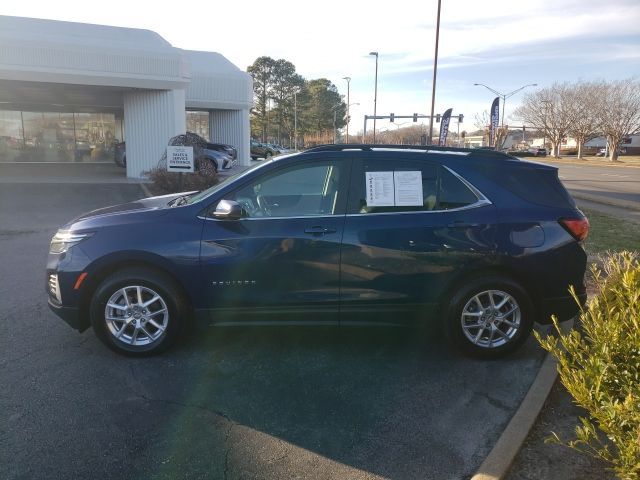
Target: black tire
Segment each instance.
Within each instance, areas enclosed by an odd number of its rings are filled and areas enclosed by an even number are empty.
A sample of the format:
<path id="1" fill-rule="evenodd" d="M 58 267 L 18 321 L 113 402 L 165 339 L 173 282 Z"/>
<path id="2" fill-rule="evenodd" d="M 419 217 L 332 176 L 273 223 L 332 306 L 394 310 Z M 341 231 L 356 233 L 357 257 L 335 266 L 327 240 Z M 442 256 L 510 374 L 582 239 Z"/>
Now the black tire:
<path id="1" fill-rule="evenodd" d="M 90 304 L 90 317 L 93 328 L 99 339 L 115 352 L 130 356 L 147 356 L 161 353 L 171 346 L 185 329 L 189 319 L 189 308 L 180 288 L 173 279 L 163 273 L 147 268 L 127 268 L 112 274 L 102 281 L 93 294 Z M 117 302 L 118 308 L 109 308 L 110 315 L 117 317 L 117 321 L 107 321 L 107 302 L 115 297 L 126 295 L 135 301 L 133 295 L 137 286 L 141 287 L 139 295 L 147 302 L 156 295 L 160 298 L 150 305 L 147 310 L 132 311 L 135 307 L 126 308 L 124 303 Z M 122 326 L 121 338 L 116 338 L 116 331 Z M 144 323 L 141 329 L 137 329 L 133 322 Z M 135 341 L 144 342 L 145 338 L 150 341 L 145 344 L 134 344 Z M 151 320 L 164 329 L 156 328 Z M 166 318 L 162 309 L 166 308 Z M 154 314 L 152 310 L 159 312 Z M 133 333 L 138 330 L 138 334 Z"/>
<path id="2" fill-rule="evenodd" d="M 256 156 L 251 156 L 251 158 L 254 162 L 255 161 L 259 158 Z"/>
<path id="3" fill-rule="evenodd" d="M 450 342 L 457 348 L 468 355 L 485 359 L 498 358 L 506 355 L 519 348 L 527 339 L 533 326 L 533 310 L 530 297 L 518 283 L 506 277 L 498 276 L 475 277 L 455 292 L 450 299 L 446 313 L 445 331 Z M 491 307 L 492 301 L 498 306 L 503 299 L 506 303 L 498 310 Z M 511 309 L 513 312 L 505 316 Z"/>
<path id="4" fill-rule="evenodd" d="M 265 156 L 265 160 L 270 160 L 272 158 L 273 154 L 272 152 L 266 152 Z"/>

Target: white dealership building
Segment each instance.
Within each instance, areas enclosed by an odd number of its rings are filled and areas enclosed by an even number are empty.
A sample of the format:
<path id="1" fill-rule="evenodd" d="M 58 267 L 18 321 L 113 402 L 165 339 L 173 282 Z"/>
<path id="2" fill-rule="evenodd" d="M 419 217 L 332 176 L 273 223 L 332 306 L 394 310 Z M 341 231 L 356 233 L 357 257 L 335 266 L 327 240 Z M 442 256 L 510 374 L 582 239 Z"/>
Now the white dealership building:
<path id="1" fill-rule="evenodd" d="M 113 162 L 114 143 L 126 141 L 127 177 L 140 178 L 144 171 L 156 166 L 170 138 L 187 130 L 196 132 L 210 141 L 228 144 L 237 148 L 240 163 L 249 164 L 249 113 L 253 98 L 251 77 L 218 53 L 190 51 L 175 48 L 154 31 L 17 17 L 0 16 L 0 162 Z"/>

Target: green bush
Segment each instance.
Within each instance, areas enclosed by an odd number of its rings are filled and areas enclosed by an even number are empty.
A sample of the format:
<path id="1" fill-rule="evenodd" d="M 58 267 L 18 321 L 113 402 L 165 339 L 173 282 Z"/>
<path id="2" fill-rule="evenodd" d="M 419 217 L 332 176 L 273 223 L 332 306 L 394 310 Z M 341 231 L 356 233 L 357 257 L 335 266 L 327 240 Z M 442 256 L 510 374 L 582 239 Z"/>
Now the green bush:
<path id="1" fill-rule="evenodd" d="M 573 397 L 576 404 L 585 409 L 589 418 L 580 418 L 581 424 L 575 428 L 576 439 L 565 442 L 554 433 L 550 440 L 565 444 L 570 447 L 601 459 L 610 464 L 618 477 L 624 480 L 640 480 L 640 262 L 637 253 L 623 252 L 604 258 L 603 271 L 593 265 L 592 272 L 598 293 L 580 315 L 578 329 L 565 334 L 561 332 L 555 318 L 554 323 L 558 336 L 550 336 L 544 339 L 536 332 L 536 337 L 543 347 L 558 359 L 558 371 L 562 383 Z"/>

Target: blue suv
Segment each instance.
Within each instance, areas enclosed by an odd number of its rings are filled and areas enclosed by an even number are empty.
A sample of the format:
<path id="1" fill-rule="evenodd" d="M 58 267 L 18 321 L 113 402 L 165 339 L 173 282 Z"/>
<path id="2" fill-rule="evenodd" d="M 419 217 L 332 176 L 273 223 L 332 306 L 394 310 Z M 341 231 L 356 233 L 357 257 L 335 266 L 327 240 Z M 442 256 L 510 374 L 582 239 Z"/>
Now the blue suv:
<path id="1" fill-rule="evenodd" d="M 548 323 L 553 313 L 561 320 L 572 318 L 580 308 L 568 291 L 572 286 L 581 302 L 586 300 L 584 277 L 587 257 L 581 245 L 590 225 L 560 182 L 554 167 L 523 161 L 495 151 L 428 147 L 402 147 L 390 145 L 331 145 L 318 147 L 253 166 L 204 191 L 155 197 L 90 212 L 65 225 L 53 236 L 47 266 L 47 288 L 50 308 L 79 332 L 91 326 L 102 341 L 117 352 L 133 355 L 153 354 L 168 348 L 194 319 L 212 325 L 406 325 L 440 322 L 451 343 L 468 354 L 490 359 L 511 352 L 526 340 L 534 322 Z"/>

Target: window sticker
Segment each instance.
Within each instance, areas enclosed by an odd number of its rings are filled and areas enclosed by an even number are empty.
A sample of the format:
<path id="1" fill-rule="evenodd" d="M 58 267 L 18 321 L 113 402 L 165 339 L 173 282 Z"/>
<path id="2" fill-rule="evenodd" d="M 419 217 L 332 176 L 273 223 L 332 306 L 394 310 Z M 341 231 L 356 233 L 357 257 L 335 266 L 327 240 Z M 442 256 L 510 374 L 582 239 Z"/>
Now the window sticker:
<path id="1" fill-rule="evenodd" d="M 423 206 L 423 196 L 422 175 L 421 171 L 396 171 L 394 174 L 394 178 L 395 206 Z"/>
<path id="2" fill-rule="evenodd" d="M 423 198 L 422 171 L 412 171 L 382 172 L 378 171 L 376 172 L 365 172 L 366 182 L 366 205 L 372 207 L 399 206 L 423 206 Z"/>
<path id="3" fill-rule="evenodd" d="M 367 206 L 394 206 L 394 189 L 393 172 L 389 171 L 390 172 L 365 172 L 366 182 L 366 198 Z"/>

